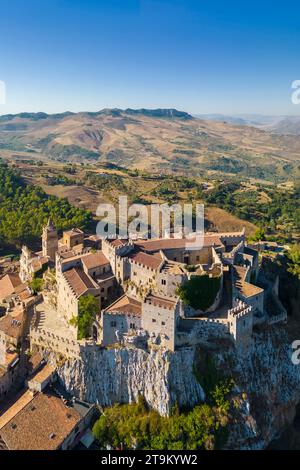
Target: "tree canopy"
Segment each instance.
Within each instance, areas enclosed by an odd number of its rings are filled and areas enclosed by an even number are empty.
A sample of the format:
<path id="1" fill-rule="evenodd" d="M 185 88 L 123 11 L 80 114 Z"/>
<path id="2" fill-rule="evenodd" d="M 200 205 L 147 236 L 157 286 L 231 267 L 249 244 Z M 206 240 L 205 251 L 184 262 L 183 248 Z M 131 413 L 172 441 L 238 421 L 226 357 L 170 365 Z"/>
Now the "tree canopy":
<path id="1" fill-rule="evenodd" d="M 63 230 L 75 226 L 80 228 L 84 228 L 91 222 L 92 214 L 88 211 L 74 207 L 64 198 L 58 198 L 54 196 L 47 195 L 41 187 L 28 185 L 24 181 L 16 170 L 10 168 L 6 165 L 2 163 L 0 166 L 0 242 L 15 245 L 19 247 L 24 243 L 31 244 L 41 237 L 42 228 L 50 217 L 58 230 Z"/>
<path id="2" fill-rule="evenodd" d="M 199 276 L 192 276 L 190 280 L 179 286 L 176 291 L 176 294 L 180 297 L 184 304 L 188 305 L 197 310 L 199 309 L 205 311 L 212 305 L 215 300 L 220 287 L 221 277 L 210 277 L 206 274 Z"/>
<path id="3" fill-rule="evenodd" d="M 99 304 L 97 299 L 93 295 L 89 294 L 85 296 L 82 296 L 79 300 L 79 309 L 78 316 L 73 318 L 70 323 L 78 327 L 78 340 L 81 340 L 90 336 L 91 334 L 91 329 L 94 319 L 95 321 L 96 314 L 99 308 Z"/>

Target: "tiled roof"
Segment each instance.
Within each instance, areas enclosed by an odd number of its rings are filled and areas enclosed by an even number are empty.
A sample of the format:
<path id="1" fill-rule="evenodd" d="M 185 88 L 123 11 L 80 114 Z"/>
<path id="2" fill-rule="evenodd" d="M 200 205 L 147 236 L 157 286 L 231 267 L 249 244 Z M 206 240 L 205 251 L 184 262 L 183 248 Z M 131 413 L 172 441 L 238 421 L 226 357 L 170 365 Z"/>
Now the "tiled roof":
<path id="1" fill-rule="evenodd" d="M 187 249 L 188 251 L 190 245 L 195 242 L 195 238 L 162 238 L 158 239 L 140 240 L 135 241 L 135 245 L 137 245 L 145 250 L 150 252 L 155 251 L 171 249 Z M 203 246 L 222 246 L 223 244 L 220 239 L 220 237 L 217 233 L 216 235 L 205 235 L 203 238 Z"/>
<path id="2" fill-rule="evenodd" d="M 1 435 L 1 429 L 15 417 L 19 411 L 23 409 L 33 398 L 33 394 L 27 389 L 26 390 L 17 395 L 16 399 L 13 403 L 9 403 L 5 405 L 4 404 L 4 409 L 1 409 L 0 422 L 0 437 Z"/>
<path id="3" fill-rule="evenodd" d="M 12 337 L 17 339 L 21 336 L 24 313 L 20 312 L 18 315 L 14 316 L 7 314 L 3 317 L 0 320 L 0 331 L 6 334 L 7 336 Z"/>
<path id="4" fill-rule="evenodd" d="M 0 279 L 0 299 L 4 299 L 9 296 L 15 293 L 17 287 L 21 286 L 25 287 L 20 278 L 18 274 L 13 273 L 9 273 L 4 276 Z"/>
<path id="5" fill-rule="evenodd" d="M 109 264 L 108 260 L 102 252 L 103 251 L 98 251 L 95 253 L 91 253 L 86 255 L 82 257 L 82 261 L 86 268 L 89 269 L 98 268 L 96 267 L 103 266 Z"/>
<path id="6" fill-rule="evenodd" d="M 137 315 L 141 315 L 141 302 L 138 301 L 126 295 L 124 295 L 106 309 L 105 308 L 105 312 L 113 313 L 117 312 L 118 313 L 125 313 Z"/>
<path id="7" fill-rule="evenodd" d="M 157 296 L 152 294 L 151 294 L 146 297 L 145 302 L 149 303 L 156 306 L 165 308 L 171 310 L 173 310 L 176 304 L 176 302 L 172 300 L 162 297 Z"/>
<path id="8" fill-rule="evenodd" d="M 33 258 L 31 263 L 33 268 L 35 272 L 40 270 L 41 268 L 42 270 L 43 265 L 48 263 L 48 258 L 46 257 L 36 257 L 38 258 Z"/>
<path id="9" fill-rule="evenodd" d="M 251 297 L 255 295 L 261 294 L 264 290 L 254 285 L 250 283 L 245 280 L 245 276 L 248 269 L 241 266 L 234 266 L 233 270 L 234 282 L 236 288 L 246 297 Z"/>
<path id="10" fill-rule="evenodd" d="M 73 408 L 66 406 L 60 397 L 45 392 L 39 393 L 6 424 L 0 431 L 1 438 L 10 450 L 57 450 L 81 420 L 80 414 Z"/>
<path id="11" fill-rule="evenodd" d="M 33 372 L 42 364 L 43 358 L 40 353 L 41 352 L 35 352 L 29 357 L 27 365 L 29 372 L 31 373 Z"/>
<path id="12" fill-rule="evenodd" d="M 55 367 L 51 366 L 50 364 L 46 364 L 31 380 L 35 382 L 42 383 L 50 377 L 52 376 L 55 370 Z"/>
<path id="13" fill-rule="evenodd" d="M 141 251 L 137 251 L 129 254 L 128 257 L 130 259 L 136 263 L 143 265 L 152 269 L 158 269 L 162 262 L 162 258 L 160 256 L 156 256 L 145 253 Z"/>
<path id="14" fill-rule="evenodd" d="M 128 242 L 128 240 L 126 239 L 117 239 L 119 238 L 112 240 L 108 240 L 111 246 L 115 247 L 119 247 L 127 244 Z"/>
<path id="15" fill-rule="evenodd" d="M 80 234 L 83 234 L 84 233 L 81 229 L 77 228 L 73 228 L 67 231 L 64 231 L 64 235 L 65 234 L 69 236 L 72 236 Z"/>
<path id="16" fill-rule="evenodd" d="M 81 269 L 76 267 L 64 272 L 63 275 L 67 281 L 69 285 L 77 297 L 78 297 L 91 288 L 97 288 L 97 286 L 87 274 Z"/>

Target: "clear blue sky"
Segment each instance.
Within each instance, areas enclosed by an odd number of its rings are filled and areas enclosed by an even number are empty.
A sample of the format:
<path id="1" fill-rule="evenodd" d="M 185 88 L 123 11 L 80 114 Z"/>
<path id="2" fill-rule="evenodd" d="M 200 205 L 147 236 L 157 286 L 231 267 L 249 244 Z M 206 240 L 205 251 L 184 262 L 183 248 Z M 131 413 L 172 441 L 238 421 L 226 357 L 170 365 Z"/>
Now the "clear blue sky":
<path id="1" fill-rule="evenodd" d="M 27 111 L 59 112 L 64 111 L 96 110 L 106 107 L 174 107 L 194 113 L 227 113 L 300 114 L 300 106 L 291 105 L 291 82 L 300 78 L 300 1 L 280 1 L 145 0 L 2 0 L 0 13 L 0 80 L 5 81 L 7 90 L 7 105 L 0 105 L 0 114 Z"/>

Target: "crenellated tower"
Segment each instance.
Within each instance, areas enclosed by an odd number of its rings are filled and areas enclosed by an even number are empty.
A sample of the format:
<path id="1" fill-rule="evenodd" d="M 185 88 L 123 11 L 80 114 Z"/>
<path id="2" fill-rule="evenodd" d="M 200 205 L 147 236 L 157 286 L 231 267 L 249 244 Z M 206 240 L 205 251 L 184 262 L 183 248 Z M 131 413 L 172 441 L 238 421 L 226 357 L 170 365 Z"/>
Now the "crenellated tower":
<path id="1" fill-rule="evenodd" d="M 55 255 L 58 250 L 58 236 L 57 231 L 55 227 L 50 218 L 49 219 L 47 225 L 43 228 L 42 237 L 42 250 L 43 256 L 49 257 L 50 261 L 55 262 Z"/>

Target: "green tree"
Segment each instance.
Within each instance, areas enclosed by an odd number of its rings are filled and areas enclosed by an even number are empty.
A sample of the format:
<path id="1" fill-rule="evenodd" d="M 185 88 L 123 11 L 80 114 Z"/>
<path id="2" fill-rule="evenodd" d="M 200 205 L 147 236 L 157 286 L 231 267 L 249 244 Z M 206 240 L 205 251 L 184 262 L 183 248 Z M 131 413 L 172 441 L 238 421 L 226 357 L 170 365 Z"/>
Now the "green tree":
<path id="1" fill-rule="evenodd" d="M 254 241 L 258 242 L 266 239 L 266 234 L 264 229 L 260 228 L 258 228 L 255 232 L 251 238 Z"/>
<path id="2" fill-rule="evenodd" d="M 287 253 L 287 257 L 290 261 L 288 270 L 300 279 L 300 244 L 296 244 L 291 246 Z"/>
<path id="3" fill-rule="evenodd" d="M 42 291 L 43 287 L 43 279 L 36 277 L 31 281 L 29 285 L 34 294 L 36 294 L 41 291 Z"/>
<path id="4" fill-rule="evenodd" d="M 91 334 L 91 328 L 94 321 L 99 308 L 99 304 L 97 299 L 93 295 L 89 294 L 88 295 L 80 297 L 79 302 L 78 312 L 78 316 L 71 319 L 70 322 L 71 325 L 77 326 L 78 330 L 78 339 L 81 340 L 90 336 Z"/>
<path id="5" fill-rule="evenodd" d="M 212 305 L 220 288 L 220 284 L 221 280 L 220 277 L 210 277 L 206 274 L 199 276 L 194 276 L 189 280 L 182 285 L 181 285 L 176 289 L 176 293 L 186 305 L 190 305 L 193 309 L 200 309 L 204 311 Z"/>

